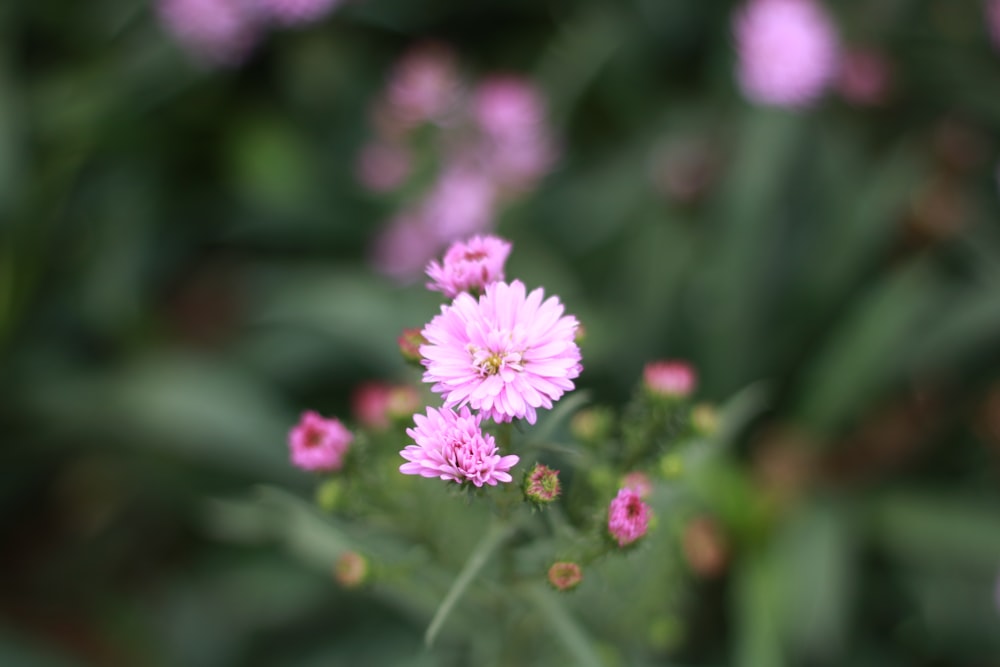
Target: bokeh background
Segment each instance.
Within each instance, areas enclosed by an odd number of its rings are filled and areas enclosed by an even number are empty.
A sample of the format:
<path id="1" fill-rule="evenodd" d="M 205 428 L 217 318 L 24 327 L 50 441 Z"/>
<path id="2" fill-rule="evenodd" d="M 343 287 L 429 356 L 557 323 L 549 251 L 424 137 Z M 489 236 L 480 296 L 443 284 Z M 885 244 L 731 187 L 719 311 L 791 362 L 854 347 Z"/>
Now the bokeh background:
<path id="1" fill-rule="evenodd" d="M 543 100 L 553 159 L 531 184 L 493 206 L 486 225 L 515 244 L 506 273 L 558 295 L 586 328 L 581 386 L 594 401 L 622 407 L 650 359 L 685 358 L 699 371 L 698 399 L 722 405 L 751 386 L 762 406 L 733 433 L 731 464 L 712 483 L 719 523 L 735 531 L 724 563 L 705 574 L 676 550 L 656 557 L 687 581 L 682 603 L 645 625 L 603 627 L 595 616 L 582 622 L 608 665 L 1000 665 L 1000 200 L 1000 46 L 991 39 L 990 8 L 977 0 L 845 0 L 824 5 L 842 46 L 876 49 L 889 70 L 878 95 L 852 98 L 834 84 L 808 104 L 789 109 L 748 100 L 738 84 L 733 2 L 684 0 L 363 0 L 236 30 L 205 0 L 169 11 L 152 0 L 7 0 L 0 10 L 0 665 L 462 665 L 473 656 L 460 635 L 429 652 L 420 644 L 428 610 L 387 594 L 341 589 L 309 544 L 295 546 L 267 531 L 268 503 L 230 504 L 264 492 L 311 500 L 317 480 L 288 465 L 287 432 L 306 408 L 352 420 L 352 397 L 360 383 L 413 381 L 395 342 L 403 327 L 421 326 L 440 305 L 416 275 L 388 275 L 378 258 L 380 240 L 426 185 L 446 152 L 434 140 L 407 138 L 417 175 L 410 187 L 384 192 L 366 183 L 358 157 L 384 129 L 375 111 L 402 59 L 429 44 L 450 54 L 456 75 L 469 86 L 499 74 L 534 82 Z M 740 529 L 742 505 L 777 496 L 789 509 L 766 535 Z M 630 599 L 606 580 L 587 597 L 616 610 Z M 441 134 L 451 121 L 427 124 Z"/>

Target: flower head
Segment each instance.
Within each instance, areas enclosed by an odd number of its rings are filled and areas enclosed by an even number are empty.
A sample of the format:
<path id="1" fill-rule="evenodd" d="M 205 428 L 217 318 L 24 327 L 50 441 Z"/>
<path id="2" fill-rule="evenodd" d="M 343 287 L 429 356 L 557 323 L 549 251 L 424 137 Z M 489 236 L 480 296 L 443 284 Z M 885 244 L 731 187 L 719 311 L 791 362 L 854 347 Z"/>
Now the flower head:
<path id="1" fill-rule="evenodd" d="M 525 496 L 531 501 L 538 504 L 544 504 L 552 502 L 559 496 L 561 489 L 558 475 L 559 471 L 550 468 L 542 464 L 537 464 L 525 478 L 524 487 Z"/>
<path id="2" fill-rule="evenodd" d="M 694 390 L 696 385 L 696 375 L 694 369 L 684 361 L 656 361 L 646 364 L 643 375 L 645 388 L 650 392 L 656 395 L 668 397 L 681 398 L 689 396 Z"/>
<path id="3" fill-rule="evenodd" d="M 395 67 L 389 82 L 386 99 L 393 115 L 407 127 L 425 122 L 439 122 L 446 116 L 458 100 L 461 89 L 454 54 L 448 47 L 437 43 L 425 43 L 417 46 L 402 57 Z"/>
<path id="4" fill-rule="evenodd" d="M 473 114 L 478 125 L 487 133 L 496 137 L 516 137 L 534 133 L 539 125 L 545 121 L 545 104 L 541 95 L 537 88 L 527 80 L 516 76 L 507 75 L 488 78 L 478 85 L 473 94 Z"/>
<path id="5" fill-rule="evenodd" d="M 432 281 L 427 284 L 428 289 L 439 291 L 451 299 L 463 292 L 480 291 L 488 284 L 504 279 L 504 264 L 511 249 L 511 243 L 497 237 L 489 235 L 485 236 L 475 236 L 464 242 L 456 242 L 446 251 L 442 263 L 433 260 L 428 266 L 426 271 Z"/>
<path id="6" fill-rule="evenodd" d="M 649 506 L 642 500 L 640 494 L 633 488 L 622 488 L 610 504 L 608 514 L 608 530 L 611 536 L 623 547 L 629 545 L 645 535 L 647 531 L 652 512 Z"/>
<path id="7" fill-rule="evenodd" d="M 466 406 L 457 413 L 447 408 L 439 409 L 428 407 L 425 414 L 414 414 L 415 428 L 408 428 L 406 434 L 416 442 L 404 448 L 399 454 L 408 461 L 400 466 L 400 472 L 464 483 L 470 482 L 477 487 L 511 481 L 510 468 L 518 462 L 519 457 L 515 455 L 500 456 L 493 436 L 482 432 L 480 425 L 482 415 L 473 415 Z"/>
<path id="8" fill-rule="evenodd" d="M 300 421 L 290 432 L 289 441 L 292 464 L 301 469 L 315 471 L 332 471 L 342 468 L 344 457 L 353 439 L 352 435 L 337 418 L 327 419 L 312 411 L 307 411 L 302 414 Z"/>
<path id="9" fill-rule="evenodd" d="M 553 563 L 548 572 L 548 579 L 552 586 L 558 590 L 565 591 L 575 588 L 582 580 L 582 572 L 581 568 L 577 563 L 570 561 L 562 561 Z"/>
<path id="10" fill-rule="evenodd" d="M 445 407 L 467 405 L 498 422 L 507 422 L 517 417 L 535 424 L 538 408 L 550 409 L 554 401 L 575 387 L 573 381 L 581 372 L 580 351 L 574 340 L 577 319 L 563 315 L 564 307 L 556 296 L 544 300 L 544 292 L 540 287 L 528 294 L 520 280 L 509 283 L 497 282 L 486 286 L 485 293 L 477 300 L 467 293 L 459 294 L 451 304 L 444 306 L 422 332 L 428 343 L 420 348 L 425 369 L 423 381 L 435 383 L 431 390 L 443 395 Z"/>
<path id="11" fill-rule="evenodd" d="M 392 142 L 382 141 L 373 141 L 364 146 L 358 158 L 356 166 L 356 172 L 359 182 L 369 191 L 381 193 L 391 191 L 401 186 L 409 175 L 411 168 L 411 157 L 407 149 L 404 145 Z"/>
<path id="12" fill-rule="evenodd" d="M 157 11 L 161 22 L 187 52 L 201 64 L 212 67 L 234 66 L 242 62 L 256 44 L 260 30 L 260 22 L 255 13 L 249 10 L 247 4 L 238 0 L 158 0 Z"/>
<path id="13" fill-rule="evenodd" d="M 838 42 L 834 24 L 822 8 L 812 0 L 751 0 L 737 12 L 734 18 L 734 35 L 739 56 L 738 79 L 743 93 L 751 102 L 774 106 L 797 107 L 808 105 L 821 95 L 836 73 L 838 58 Z"/>

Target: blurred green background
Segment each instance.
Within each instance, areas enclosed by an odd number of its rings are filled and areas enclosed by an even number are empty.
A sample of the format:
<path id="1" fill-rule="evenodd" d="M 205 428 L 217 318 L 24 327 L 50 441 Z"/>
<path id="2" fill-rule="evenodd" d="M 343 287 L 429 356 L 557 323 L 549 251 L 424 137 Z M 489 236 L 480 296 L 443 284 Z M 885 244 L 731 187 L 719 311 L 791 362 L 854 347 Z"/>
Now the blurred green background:
<path id="1" fill-rule="evenodd" d="M 894 65 L 892 95 L 883 105 L 856 107 L 831 94 L 806 112 L 752 107 L 737 92 L 730 22 L 735 3 L 688 0 L 357 0 L 308 25 L 269 32 L 241 66 L 212 69 L 194 63 L 159 22 L 151 1 L 7 0 L 0 7 L 0 665 L 462 665 L 472 660 L 460 637 L 426 652 L 420 638 L 429 617 L 389 596 L 341 590 L 323 564 L 264 530 L 275 486 L 309 502 L 316 480 L 287 464 L 286 432 L 307 407 L 349 419 L 352 390 L 362 381 L 412 381 L 395 344 L 401 329 L 424 324 L 441 301 L 419 285 L 396 285 L 371 268 L 370 247 L 397 203 L 363 190 L 355 178 L 356 155 L 372 134 L 368 113 L 394 62 L 413 45 L 430 38 L 451 45 L 469 77 L 510 71 L 534 78 L 544 92 L 563 152 L 553 172 L 499 218 L 498 233 L 515 243 L 506 273 L 558 295 L 587 328 L 581 386 L 599 403 L 625 404 L 647 360 L 687 358 L 699 371 L 698 399 L 720 404 L 755 383 L 767 403 L 734 433 L 732 462 L 710 492 L 721 506 L 778 493 L 790 505 L 773 533 L 739 543 L 722 576 L 692 580 L 682 611 L 641 630 L 583 622 L 612 665 L 1000 665 L 1000 209 L 996 173 L 1000 134 L 1000 51 L 990 40 L 982 3 L 972 0 L 857 0 L 828 3 L 844 42 L 878 46 Z M 242 527 L 226 502 L 265 494 Z M 616 598 L 613 577 L 588 593 L 599 602 Z M 667 549 L 653 562 L 675 570 L 682 556 Z"/>

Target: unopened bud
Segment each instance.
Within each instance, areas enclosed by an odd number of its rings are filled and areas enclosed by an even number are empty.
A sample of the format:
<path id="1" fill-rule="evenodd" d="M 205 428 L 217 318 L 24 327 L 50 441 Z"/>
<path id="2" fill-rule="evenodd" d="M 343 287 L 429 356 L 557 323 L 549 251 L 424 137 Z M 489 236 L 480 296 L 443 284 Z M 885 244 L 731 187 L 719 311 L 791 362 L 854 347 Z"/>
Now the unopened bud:
<path id="1" fill-rule="evenodd" d="M 526 476 L 524 482 L 524 494 L 527 499 L 537 504 L 546 504 L 556 500 L 561 490 L 558 472 L 542 464 L 537 464 Z"/>
<path id="2" fill-rule="evenodd" d="M 681 476 L 684 470 L 682 458 L 676 454 L 666 454 L 660 460 L 659 467 L 660 471 L 664 478 L 669 479 L 675 479 Z"/>
<path id="3" fill-rule="evenodd" d="M 548 580 L 555 589 L 562 591 L 567 591 L 573 589 L 581 583 L 582 579 L 582 569 L 577 563 L 570 561 L 560 561 L 553 564 L 548 571 Z"/>
<path id="4" fill-rule="evenodd" d="M 420 352 L 420 346 L 426 344 L 427 342 L 419 328 L 406 328 L 397 339 L 400 351 L 405 361 L 419 365 L 422 358 Z"/>
<path id="5" fill-rule="evenodd" d="M 364 583 L 367 578 L 369 571 L 369 567 L 367 559 L 359 553 L 352 551 L 346 551 L 340 555 L 334 566 L 334 577 L 338 584 L 345 588 L 355 588 Z"/>
<path id="6" fill-rule="evenodd" d="M 697 381 L 695 372 L 691 365 L 683 361 L 657 361 L 648 363 L 644 368 L 643 379 L 645 389 L 654 396 L 674 399 L 685 398 L 691 395 L 694 391 Z"/>

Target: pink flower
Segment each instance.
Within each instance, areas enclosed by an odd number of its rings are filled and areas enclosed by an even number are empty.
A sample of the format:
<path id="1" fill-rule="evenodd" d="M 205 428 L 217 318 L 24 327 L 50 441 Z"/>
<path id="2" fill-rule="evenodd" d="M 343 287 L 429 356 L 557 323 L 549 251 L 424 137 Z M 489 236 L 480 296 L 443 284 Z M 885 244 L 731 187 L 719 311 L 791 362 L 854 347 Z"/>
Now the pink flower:
<path id="1" fill-rule="evenodd" d="M 426 122 L 439 122 L 445 119 L 459 99 L 460 88 L 454 54 L 445 46 L 435 43 L 425 43 L 414 48 L 399 61 L 391 75 L 386 98 L 390 111 L 406 125 L 411 126 Z"/>
<path id="2" fill-rule="evenodd" d="M 340 0 L 258 0 L 259 7 L 268 17 L 278 23 L 286 25 L 298 25 L 318 20 L 328 13 L 338 4 Z"/>
<path id="3" fill-rule="evenodd" d="M 260 30 L 260 25 L 255 12 L 250 11 L 248 3 L 238 0 L 158 0 L 157 11 L 161 22 L 180 44 L 195 60 L 208 67 L 233 66 L 240 64 L 256 44 Z"/>
<path id="4" fill-rule="evenodd" d="M 289 441 L 292 464 L 302 469 L 313 471 L 335 471 L 342 467 L 344 457 L 353 439 L 352 435 L 337 418 L 326 419 L 311 410 L 303 413 L 299 422 L 290 432 Z"/>
<path id="5" fill-rule="evenodd" d="M 463 165 L 453 165 L 443 170 L 421 208 L 421 216 L 425 228 L 432 237 L 443 243 L 485 231 L 492 227 L 494 217 L 495 187 L 491 180 L 478 171 Z"/>
<path id="6" fill-rule="evenodd" d="M 361 184 L 369 190 L 375 192 L 387 192 L 395 189 L 403 184 L 410 172 L 411 166 L 410 154 L 404 146 L 393 143 L 375 141 L 368 144 L 363 148 L 358 158 L 356 169 L 357 177 Z"/>
<path id="7" fill-rule="evenodd" d="M 380 430 L 388 428 L 392 420 L 411 414 L 419 405 L 419 397 L 416 389 L 407 385 L 392 385 L 376 382 L 361 384 L 355 391 L 352 398 L 352 404 L 354 415 L 358 422 L 366 427 Z"/>
<path id="8" fill-rule="evenodd" d="M 753 103 L 790 107 L 799 107 L 808 105 L 821 95 L 836 73 L 838 58 L 838 40 L 833 22 L 821 7 L 812 0 L 751 0 L 734 15 L 734 33 L 739 59 L 737 74 L 740 86 L 745 96 Z"/>
<path id="9" fill-rule="evenodd" d="M 511 481 L 510 468 L 518 462 L 519 457 L 514 455 L 503 456 L 499 454 L 493 437 L 480 429 L 481 415 L 472 415 L 468 407 L 464 407 L 457 413 L 448 408 L 438 409 L 428 407 L 425 414 L 414 414 L 415 428 L 410 428 L 405 432 L 417 444 L 409 445 L 399 453 L 408 462 L 401 465 L 399 471 L 405 474 L 415 474 L 424 477 L 436 477 L 461 483 L 470 482 L 477 487 Z"/>
<path id="10" fill-rule="evenodd" d="M 511 243 L 494 236 L 475 236 L 465 242 L 455 242 L 446 252 L 442 263 L 433 260 L 428 266 L 425 273 L 433 280 L 427 284 L 428 289 L 443 292 L 448 298 L 453 298 L 462 292 L 481 291 L 486 285 L 504 279 L 504 264 L 511 249 Z"/>
<path id="11" fill-rule="evenodd" d="M 877 105 L 884 102 L 888 96 L 890 84 L 890 63 L 880 52 L 867 49 L 855 49 L 845 52 L 841 65 L 837 85 L 838 90 L 845 100 L 857 105 Z"/>
<path id="12" fill-rule="evenodd" d="M 485 294 L 476 299 L 467 293 L 459 294 L 451 304 L 444 306 L 422 332 L 428 343 L 420 348 L 425 370 L 423 381 L 435 383 L 431 390 L 443 394 L 445 407 L 468 405 L 498 422 L 504 422 L 525 417 L 529 423 L 535 423 L 539 406 L 550 410 L 553 402 L 575 387 L 572 380 L 582 371 L 580 351 L 574 339 L 578 322 L 573 316 L 563 316 L 564 307 L 555 295 L 543 302 L 544 293 L 541 287 L 527 294 L 523 283 L 514 280 L 511 284 L 497 282 L 485 287 Z"/>
<path id="13" fill-rule="evenodd" d="M 645 388 L 655 394 L 670 397 L 687 397 L 694 391 L 696 384 L 696 373 L 690 365 L 682 361 L 657 361 L 646 364 L 643 375 Z"/>
<path id="14" fill-rule="evenodd" d="M 485 135 L 481 140 L 482 166 L 498 180 L 502 188 L 522 190 L 531 186 L 551 168 L 556 159 L 556 151 L 547 126 L 545 103 L 540 91 L 528 80 L 514 76 L 494 76 L 480 84 L 473 95 L 472 112 L 474 119 Z"/>
<path id="15" fill-rule="evenodd" d="M 622 488 L 610 504 L 608 514 L 608 530 L 612 537 L 617 540 L 619 546 L 623 547 L 636 541 L 646 534 L 651 516 L 651 509 L 641 498 L 640 494 L 636 490 L 629 488 Z"/>
<path id="16" fill-rule="evenodd" d="M 521 137 L 527 134 L 534 134 L 545 119 L 545 104 L 539 91 L 533 84 L 522 78 L 514 76 L 493 76 L 480 83 L 473 94 L 472 111 L 477 124 L 488 134 L 498 137 Z"/>

